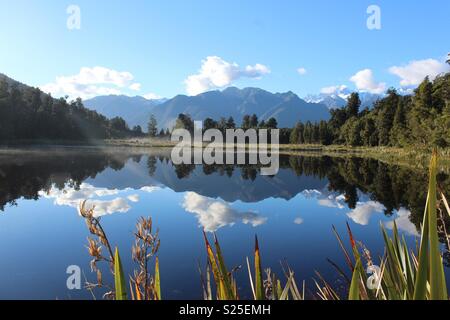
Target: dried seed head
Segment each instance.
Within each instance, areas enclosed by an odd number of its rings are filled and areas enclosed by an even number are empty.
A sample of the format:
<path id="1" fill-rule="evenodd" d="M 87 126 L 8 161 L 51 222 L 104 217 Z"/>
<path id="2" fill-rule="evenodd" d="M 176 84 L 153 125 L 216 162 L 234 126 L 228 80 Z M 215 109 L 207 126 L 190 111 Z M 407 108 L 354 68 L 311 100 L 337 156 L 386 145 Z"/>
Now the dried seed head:
<path id="1" fill-rule="evenodd" d="M 97 281 L 99 286 L 102 286 L 103 285 L 102 278 L 102 274 L 100 270 L 98 268 L 97 271 Z"/>

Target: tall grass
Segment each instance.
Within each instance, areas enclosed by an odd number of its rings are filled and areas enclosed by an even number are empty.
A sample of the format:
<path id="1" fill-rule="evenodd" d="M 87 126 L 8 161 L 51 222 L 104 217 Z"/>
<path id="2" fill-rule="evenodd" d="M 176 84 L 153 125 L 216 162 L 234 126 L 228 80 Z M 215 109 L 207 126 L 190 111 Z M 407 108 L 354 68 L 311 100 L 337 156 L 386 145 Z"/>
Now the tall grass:
<path id="1" fill-rule="evenodd" d="M 385 245 L 385 254 L 381 261 L 381 274 L 376 276 L 376 288 L 371 287 L 365 278 L 365 272 L 361 266 L 361 259 L 358 251 L 354 249 L 354 258 L 359 262 L 354 270 L 348 298 L 351 300 L 364 299 L 395 300 L 447 300 L 448 298 L 442 258 L 440 251 L 440 244 L 438 239 L 437 216 L 437 189 L 436 185 L 437 163 L 437 153 L 433 152 L 430 164 L 428 192 L 421 232 L 420 247 L 418 252 L 416 253 L 408 247 L 404 238 L 400 238 L 396 224 L 394 222 L 393 237 L 389 237 L 383 226 L 381 227 Z M 445 196 L 441 193 L 442 200 L 446 203 Z M 450 215 L 450 210 L 446 209 Z"/>
<path id="2" fill-rule="evenodd" d="M 333 226 L 333 232 L 351 274 L 351 280 L 339 266 L 329 260 L 338 273 L 344 277 L 348 284 L 348 296 L 341 297 L 325 279 L 317 272 L 314 281 L 317 290 L 313 297 L 325 300 L 338 300 L 346 298 L 350 300 L 447 300 L 448 296 L 438 234 L 438 208 L 441 213 L 446 212 L 450 217 L 450 207 L 444 194 L 438 189 L 436 180 L 438 156 L 433 152 L 429 168 L 429 177 L 428 192 L 421 232 L 419 248 L 413 249 L 408 246 L 404 237 L 400 237 L 395 220 L 391 237 L 381 224 L 381 232 L 385 246 L 384 254 L 379 259 L 379 265 L 375 264 L 369 250 L 360 242 L 355 239 L 348 224 L 347 228 L 351 251 L 347 250 L 341 237 Z M 104 297 L 119 299 L 150 300 L 161 300 L 161 290 L 159 261 L 156 255 L 159 248 L 158 230 L 152 234 L 152 220 L 143 218 L 137 223 L 132 257 L 139 268 L 129 277 L 130 295 L 127 294 L 125 278 L 118 249 L 112 254 L 111 246 L 98 218 L 94 218 L 94 208 L 87 209 L 84 201 L 80 207 L 80 213 L 86 220 L 89 231 L 94 238 L 88 238 L 89 246 L 89 253 L 93 258 L 91 266 L 97 273 L 97 284 L 87 284 L 88 289 L 99 287 L 111 288 L 102 283 L 101 272 L 96 263 L 103 261 L 109 263 L 115 280 L 114 289 L 107 293 Z M 253 263 L 246 259 L 250 286 L 254 300 L 305 300 L 305 281 L 300 290 L 294 277 L 294 273 L 287 264 L 283 265 L 284 280 L 278 278 L 270 268 L 264 269 L 258 239 L 255 237 L 255 248 L 253 254 Z M 206 270 L 199 269 L 204 300 L 240 300 L 237 283 L 234 275 L 238 268 L 228 268 L 217 236 L 214 233 L 212 246 L 205 232 L 203 232 L 207 258 Z M 154 275 L 149 272 L 149 261 L 155 259 Z M 102 255 L 102 245 L 107 248 L 110 257 Z M 439 202 L 437 197 L 439 190 Z"/>

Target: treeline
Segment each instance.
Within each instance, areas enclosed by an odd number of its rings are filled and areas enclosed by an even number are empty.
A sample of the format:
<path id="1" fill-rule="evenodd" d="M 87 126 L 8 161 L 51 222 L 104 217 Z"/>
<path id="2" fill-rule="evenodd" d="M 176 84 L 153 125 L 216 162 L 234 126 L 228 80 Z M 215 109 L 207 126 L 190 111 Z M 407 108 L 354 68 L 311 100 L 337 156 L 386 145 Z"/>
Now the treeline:
<path id="1" fill-rule="evenodd" d="M 125 138 L 141 134 L 135 130 L 130 130 L 125 120 L 119 117 L 108 119 L 104 116 L 83 106 L 81 99 L 69 102 L 64 98 L 56 99 L 36 88 L 29 87 L 10 81 L 6 78 L 0 77 L 0 141 L 7 142 L 30 140 L 58 140 L 85 141 L 91 139 Z"/>
<path id="2" fill-rule="evenodd" d="M 412 95 L 401 95 L 394 89 L 389 89 L 385 97 L 377 101 L 372 109 L 360 110 L 361 103 L 358 93 L 351 94 L 345 108 L 331 110 L 331 119 L 327 122 L 321 122 L 317 124 L 305 123 L 307 124 L 298 123 L 291 133 L 291 143 L 301 143 L 341 144 L 355 146 L 393 146 L 402 147 L 414 145 L 448 147 L 450 146 L 450 72 L 436 78 L 432 83 L 427 76 Z"/>
<path id="3" fill-rule="evenodd" d="M 263 120 L 259 121 L 257 114 L 251 115 L 244 115 L 241 125 L 236 123 L 233 117 L 226 118 L 222 116 L 218 121 L 211 118 L 206 118 L 203 122 L 203 131 L 210 129 L 217 129 L 225 134 L 227 129 L 241 129 L 245 130 L 250 129 L 257 129 L 255 130 L 264 129 L 278 129 L 278 124 L 276 118 L 269 118 L 267 121 Z M 179 114 L 174 129 L 182 128 L 192 132 L 194 131 L 194 122 L 190 116 L 185 114 Z M 289 143 L 292 129 L 288 128 L 280 128 L 280 143 L 285 144 Z"/>
<path id="4" fill-rule="evenodd" d="M 331 117 L 329 121 L 321 121 L 317 123 L 307 122 L 298 122 L 294 128 L 280 128 L 280 144 L 315 144 L 328 145 L 333 144 L 355 146 L 389 146 L 402 147 L 414 145 L 448 147 L 450 146 L 450 72 L 437 77 L 433 82 L 427 76 L 412 95 L 401 95 L 394 89 L 389 89 L 384 98 L 378 100 L 370 110 L 366 108 L 361 110 L 361 102 L 358 93 L 352 93 L 349 97 L 345 107 L 331 110 Z M 209 118 L 205 119 L 203 123 L 204 130 L 213 128 L 221 130 L 241 128 L 246 129 L 277 128 L 277 121 L 273 118 L 260 122 L 256 114 L 244 116 L 239 126 L 232 117 L 216 120 Z M 193 121 L 189 115 L 180 114 L 176 122 L 175 128 L 185 128 L 192 131 L 194 127 Z"/>

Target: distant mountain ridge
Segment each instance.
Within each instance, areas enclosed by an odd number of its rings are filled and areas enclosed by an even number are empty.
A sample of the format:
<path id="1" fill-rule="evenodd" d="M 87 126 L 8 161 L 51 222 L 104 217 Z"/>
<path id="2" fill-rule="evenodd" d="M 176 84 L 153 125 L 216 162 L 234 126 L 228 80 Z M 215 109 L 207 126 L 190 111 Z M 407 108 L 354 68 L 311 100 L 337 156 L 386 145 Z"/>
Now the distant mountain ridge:
<path id="1" fill-rule="evenodd" d="M 304 97 L 304 100 L 310 103 L 320 103 L 326 105 L 330 109 L 342 108 L 346 105 L 347 99 L 352 92 L 348 89 L 337 93 L 333 93 L 329 94 L 323 93 L 315 95 L 308 95 Z M 376 101 L 384 97 L 384 95 L 378 94 L 374 94 L 366 92 L 358 92 L 361 102 L 361 109 L 367 108 L 371 109 Z"/>
<path id="2" fill-rule="evenodd" d="M 272 117 L 277 119 L 279 127 L 292 127 L 299 121 L 310 121 L 315 122 L 329 119 L 329 111 L 326 105 L 319 103 L 310 103 L 300 98 L 291 91 L 284 93 L 273 93 L 257 88 L 249 88 L 239 89 L 235 87 L 230 87 L 221 91 L 217 90 L 208 92 L 195 96 L 178 95 L 166 101 L 154 100 L 148 100 L 142 97 L 110 96 L 98 97 L 85 101 L 86 107 L 93 109 L 109 117 L 122 116 L 131 126 L 140 125 L 145 129 L 151 113 L 155 115 L 160 128 L 169 128 L 173 126 L 180 113 L 188 114 L 195 120 L 203 120 L 207 118 L 218 120 L 222 117 L 233 117 L 236 123 L 240 124 L 244 115 L 249 114 L 256 114 L 260 120 L 267 120 Z"/>
<path id="3" fill-rule="evenodd" d="M 123 118 L 131 126 L 140 125 L 144 130 L 148 120 L 153 109 L 153 107 L 166 101 L 167 99 L 150 100 L 140 96 L 131 97 L 124 95 L 109 95 L 107 96 L 98 96 L 84 101 L 84 105 L 88 108 L 96 111 L 104 115 L 109 118 L 113 118 L 119 116 Z"/>

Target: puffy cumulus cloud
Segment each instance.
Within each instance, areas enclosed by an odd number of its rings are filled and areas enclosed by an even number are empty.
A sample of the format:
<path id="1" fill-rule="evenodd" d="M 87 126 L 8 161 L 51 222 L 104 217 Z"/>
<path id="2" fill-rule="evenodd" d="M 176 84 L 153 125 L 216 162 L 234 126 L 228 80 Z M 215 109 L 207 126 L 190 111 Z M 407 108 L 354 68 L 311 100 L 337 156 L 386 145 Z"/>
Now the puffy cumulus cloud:
<path id="1" fill-rule="evenodd" d="M 302 67 L 301 67 L 297 69 L 297 73 L 301 75 L 306 75 L 307 73 L 307 72 L 306 68 Z"/>
<path id="2" fill-rule="evenodd" d="M 183 208 L 188 212 L 196 215 L 200 224 L 206 231 L 211 232 L 217 231 L 220 228 L 226 226 L 231 226 L 238 222 L 241 222 L 245 224 L 250 224 L 255 227 L 265 223 L 267 219 L 253 212 L 241 212 L 234 209 L 227 203 L 223 201 L 210 199 L 193 192 L 187 192 L 184 198 Z"/>
<path id="3" fill-rule="evenodd" d="M 397 213 L 397 217 L 395 220 L 398 230 L 402 231 L 410 235 L 415 236 L 419 236 L 416 226 L 412 223 L 410 219 L 411 213 L 410 211 L 403 208 L 401 208 Z M 392 230 L 394 226 L 394 221 L 389 221 L 385 223 L 385 225 L 388 229 Z"/>
<path id="4" fill-rule="evenodd" d="M 203 59 L 201 68 L 197 74 L 191 75 L 185 80 L 186 90 L 189 95 L 197 95 L 212 89 L 218 88 L 222 88 L 241 78 L 259 78 L 266 74 L 270 73 L 270 69 L 264 65 L 260 64 L 256 64 L 253 66 L 246 66 L 245 68 L 241 68 L 237 63 L 230 63 L 217 56 L 208 56 L 204 61 Z"/>
<path id="5" fill-rule="evenodd" d="M 303 224 L 304 220 L 300 217 L 298 217 L 294 219 L 294 223 L 298 225 L 299 225 Z"/>
<path id="6" fill-rule="evenodd" d="M 356 88 L 360 91 L 367 92 L 375 94 L 383 94 L 386 90 L 386 83 L 377 83 L 374 78 L 372 70 L 368 69 L 365 69 L 358 72 L 349 79 L 355 84 Z"/>
<path id="7" fill-rule="evenodd" d="M 119 197 L 111 200 L 91 200 L 87 201 L 86 206 L 95 206 L 94 215 L 95 217 L 103 216 L 109 214 L 118 213 L 116 212 L 123 213 L 128 212 L 131 208 L 128 202 L 123 198 Z"/>
<path id="8" fill-rule="evenodd" d="M 351 219 L 356 223 L 362 225 L 368 225 L 370 218 L 373 214 L 380 213 L 382 213 L 385 209 L 385 208 L 381 203 L 373 201 L 370 201 L 366 202 L 358 202 L 356 208 L 350 211 L 347 215 L 350 219 Z"/>
<path id="9" fill-rule="evenodd" d="M 78 209 L 81 202 L 87 200 L 86 205 L 89 207 L 95 206 L 94 213 L 95 216 L 101 216 L 118 212 L 124 213 L 130 210 L 131 208 L 126 198 L 122 197 L 117 197 L 110 200 L 103 200 L 98 198 L 117 195 L 121 192 L 116 189 L 111 190 L 104 188 L 98 188 L 86 183 L 81 183 L 79 190 L 76 190 L 71 187 L 67 187 L 61 190 L 55 187 L 53 187 L 47 192 L 40 191 L 39 195 L 49 199 L 54 199 L 54 204 L 61 206 L 69 206 Z M 127 198 L 131 201 L 136 200 L 140 200 L 132 195 Z M 131 196 L 134 200 L 130 199 Z"/>
<path id="10" fill-rule="evenodd" d="M 133 82 L 134 76 L 129 72 L 121 72 L 103 67 L 97 66 L 92 68 L 87 67 L 83 67 L 78 74 L 69 76 L 61 76 L 56 78 L 54 82 L 46 84 L 40 87 L 42 91 L 49 93 L 55 96 L 65 96 L 67 95 L 72 99 L 79 97 L 83 99 L 91 98 L 98 95 L 121 94 L 123 89 L 130 89 L 136 91 L 140 90 L 140 83 Z"/>
<path id="11" fill-rule="evenodd" d="M 401 66 L 393 66 L 389 68 L 389 72 L 397 76 L 401 79 L 399 84 L 404 87 L 415 86 L 421 83 L 427 75 L 432 80 L 438 75 L 449 70 L 449 67 L 443 62 L 433 59 L 426 59 L 424 60 L 417 60 L 409 62 L 407 65 Z"/>

